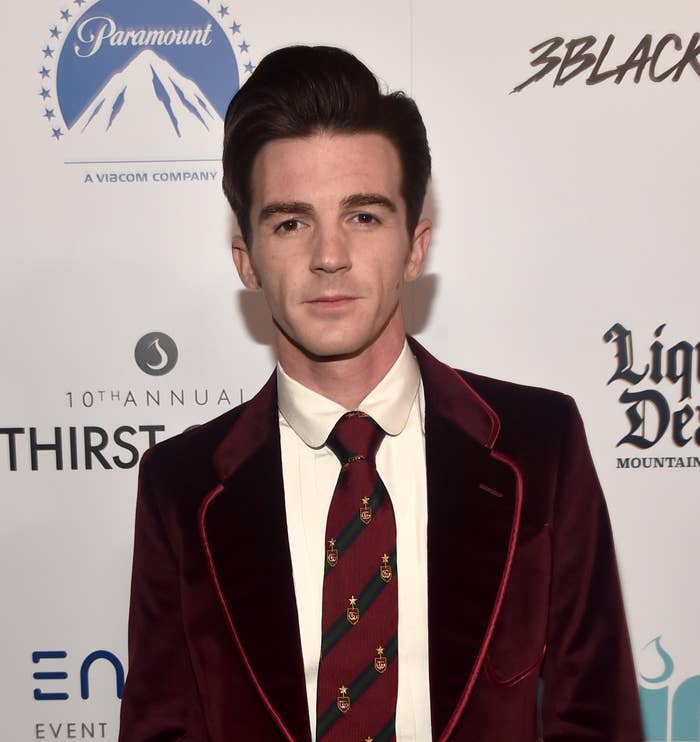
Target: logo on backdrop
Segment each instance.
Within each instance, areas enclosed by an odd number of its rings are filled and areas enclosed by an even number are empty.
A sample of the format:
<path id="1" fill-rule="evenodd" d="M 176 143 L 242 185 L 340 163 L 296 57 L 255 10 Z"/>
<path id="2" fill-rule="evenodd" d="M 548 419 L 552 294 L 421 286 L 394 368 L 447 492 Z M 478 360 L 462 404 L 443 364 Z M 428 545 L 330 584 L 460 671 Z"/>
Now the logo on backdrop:
<path id="1" fill-rule="evenodd" d="M 103 703 L 105 693 L 117 703 L 122 697 L 125 675 L 123 663 L 113 652 L 103 649 L 94 650 L 84 657 L 70 658 L 67 650 L 53 650 L 32 651 L 31 660 L 36 670 L 30 675 L 34 682 L 32 694 L 35 701 L 67 701 L 79 695 L 82 701 L 88 701 L 99 694 L 99 701 Z M 35 721 L 34 726 L 35 739 L 112 739 L 114 735 L 110 722 L 87 719 L 67 722 L 61 719 L 52 721 Z M 97 691 L 93 690 L 93 685 L 98 685 Z"/>
<path id="2" fill-rule="evenodd" d="M 513 88 L 512 92 L 519 92 L 532 84 L 550 76 L 553 87 L 562 86 L 586 72 L 585 85 L 595 85 L 612 80 L 617 85 L 626 80 L 638 83 L 643 79 L 658 83 L 668 80 L 676 82 L 686 73 L 700 75 L 700 33 L 695 32 L 686 43 L 678 34 L 668 33 L 656 40 L 652 34 L 646 34 L 632 49 L 622 48 L 614 35 L 610 34 L 603 40 L 591 34 L 567 40 L 559 36 L 550 38 L 537 44 L 528 50 L 535 57 L 529 63 L 537 72 Z"/>
<path id="3" fill-rule="evenodd" d="M 220 133 L 228 102 L 254 68 L 250 53 L 250 44 L 240 20 L 234 17 L 231 3 L 223 1 L 210 8 L 208 1 L 190 0 L 75 0 L 67 9 L 61 10 L 48 32 L 38 68 L 40 111 L 47 124 L 47 134 L 58 142 L 69 143 L 67 153 L 84 162 L 106 162 L 161 161 L 166 157 L 195 158 L 219 157 Z"/>
<path id="4" fill-rule="evenodd" d="M 0 419 L 0 469 L 12 471 L 127 470 L 137 466 L 143 453 L 160 440 L 222 413 L 244 399 L 243 389 L 182 383 L 182 374 L 174 373 L 169 384 L 164 377 L 176 366 L 179 354 L 175 341 L 164 332 L 150 332 L 143 335 L 135 345 L 132 363 L 126 368 L 126 353 L 123 367 L 115 372 L 133 381 L 136 373 L 141 383 L 126 385 L 110 383 L 106 380 L 101 385 L 60 390 L 71 421 L 63 415 L 58 423 L 36 425 L 33 420 L 21 425 L 17 421 Z M 178 415 L 181 410 L 180 422 L 172 425 L 172 414 Z M 167 414 L 171 419 L 167 427 L 161 417 Z M 135 371 L 135 365 L 147 376 Z M 141 387 L 146 377 L 149 382 Z"/>
<path id="5" fill-rule="evenodd" d="M 645 646 L 642 655 L 642 666 L 645 671 L 639 673 L 642 682 L 639 687 L 646 738 L 647 742 L 683 742 L 700 740 L 700 674 L 681 680 L 671 692 L 672 677 L 675 669 L 672 657 L 663 647 L 661 641 L 662 636 L 658 636 Z"/>
<path id="6" fill-rule="evenodd" d="M 696 454 L 695 446 L 700 446 L 700 406 L 693 400 L 697 393 L 696 385 L 700 380 L 700 344 L 682 340 L 667 346 L 664 339 L 665 323 L 655 327 L 651 344 L 643 351 L 645 358 L 642 363 L 635 358 L 635 344 L 632 332 L 620 323 L 614 323 L 603 336 L 603 340 L 614 348 L 614 370 L 607 383 L 621 382 L 625 386 L 618 400 L 624 407 L 628 431 L 617 442 L 616 446 L 629 445 L 646 451 L 663 442 L 670 442 L 687 453 L 689 443 L 693 449 L 690 455 L 636 457 L 632 459 L 618 459 L 618 468 L 700 468 L 700 458 Z"/>
<path id="7" fill-rule="evenodd" d="M 178 349 L 171 337 L 162 332 L 150 332 L 140 338 L 135 347 L 134 353 L 136 364 L 144 373 L 154 376 L 160 376 L 169 373 L 174 367 L 178 358 Z"/>

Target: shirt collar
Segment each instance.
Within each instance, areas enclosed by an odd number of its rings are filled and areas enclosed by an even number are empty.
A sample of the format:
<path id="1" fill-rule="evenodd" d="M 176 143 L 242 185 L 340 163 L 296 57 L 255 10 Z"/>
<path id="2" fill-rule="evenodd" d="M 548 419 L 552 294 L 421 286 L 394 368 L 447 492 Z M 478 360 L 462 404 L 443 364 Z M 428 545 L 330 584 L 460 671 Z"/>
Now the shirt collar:
<path id="1" fill-rule="evenodd" d="M 348 411 L 337 403 L 309 389 L 286 374 L 279 362 L 276 369 L 279 411 L 284 419 L 295 432 L 310 448 L 322 448 L 337 420 Z M 372 417 L 388 435 L 396 436 L 404 429 L 421 382 L 418 364 L 406 342 L 401 353 L 391 368 L 379 383 L 356 408 Z M 423 410 L 421 404 L 421 422 L 423 422 Z"/>

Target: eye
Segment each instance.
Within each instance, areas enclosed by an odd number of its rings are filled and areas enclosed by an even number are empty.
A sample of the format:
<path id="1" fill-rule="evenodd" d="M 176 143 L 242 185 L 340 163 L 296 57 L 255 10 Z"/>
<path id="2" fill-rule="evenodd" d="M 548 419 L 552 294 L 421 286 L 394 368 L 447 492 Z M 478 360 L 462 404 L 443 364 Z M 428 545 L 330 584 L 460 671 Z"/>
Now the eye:
<path id="1" fill-rule="evenodd" d="M 353 220 L 361 224 L 371 224 L 379 222 L 378 218 L 373 214 L 365 212 L 362 212 L 354 215 Z"/>
<path id="2" fill-rule="evenodd" d="M 300 228 L 300 223 L 298 219 L 287 219 L 275 227 L 275 232 L 280 233 L 291 233 L 296 231 Z"/>

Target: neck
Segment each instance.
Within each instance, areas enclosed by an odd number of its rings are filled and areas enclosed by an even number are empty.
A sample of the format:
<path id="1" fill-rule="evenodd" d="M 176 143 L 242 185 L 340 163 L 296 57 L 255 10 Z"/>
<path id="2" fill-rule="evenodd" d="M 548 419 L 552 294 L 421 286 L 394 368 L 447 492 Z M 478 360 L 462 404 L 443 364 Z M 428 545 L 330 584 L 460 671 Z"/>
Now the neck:
<path id="1" fill-rule="evenodd" d="M 355 353 L 340 356 L 326 357 L 310 356 L 277 330 L 277 350 L 279 360 L 285 372 L 292 378 L 312 390 L 339 404 L 349 410 L 356 409 L 359 404 L 381 381 L 393 365 L 402 351 L 405 340 L 405 333 L 402 320 L 393 327 L 387 326 L 381 336 L 368 346 Z"/>

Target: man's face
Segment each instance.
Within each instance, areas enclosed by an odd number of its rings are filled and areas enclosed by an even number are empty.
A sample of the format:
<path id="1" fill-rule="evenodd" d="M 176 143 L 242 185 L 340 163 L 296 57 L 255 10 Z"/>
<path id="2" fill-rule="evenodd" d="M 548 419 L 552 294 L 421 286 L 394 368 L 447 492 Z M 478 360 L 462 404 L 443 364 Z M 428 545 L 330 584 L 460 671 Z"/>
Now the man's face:
<path id="1" fill-rule="evenodd" d="M 246 246 L 240 239 L 234 240 L 234 257 L 243 282 L 248 288 L 262 288 L 280 336 L 278 346 L 288 343 L 312 357 L 354 356 L 371 346 L 403 342 L 404 328 L 399 306 L 400 289 L 404 280 L 414 280 L 421 273 L 429 241 L 429 222 L 420 222 L 413 235 L 407 234 L 405 204 L 400 194 L 401 164 L 393 144 L 381 134 L 340 134 L 320 133 L 309 137 L 271 141 L 260 150 L 251 173 L 252 199 L 251 207 L 252 245 Z"/>

